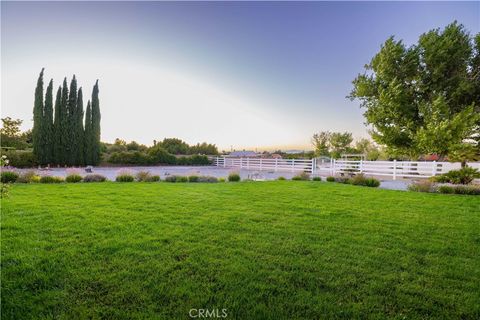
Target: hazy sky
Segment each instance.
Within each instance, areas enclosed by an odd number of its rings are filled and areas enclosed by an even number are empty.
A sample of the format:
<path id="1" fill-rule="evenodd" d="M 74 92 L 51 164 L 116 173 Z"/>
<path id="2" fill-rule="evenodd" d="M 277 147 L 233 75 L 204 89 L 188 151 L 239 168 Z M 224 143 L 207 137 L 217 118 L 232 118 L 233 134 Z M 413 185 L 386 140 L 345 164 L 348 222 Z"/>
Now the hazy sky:
<path id="1" fill-rule="evenodd" d="M 166 137 L 179 137 L 190 143 L 206 141 L 217 144 L 221 149 L 259 147 L 310 148 L 310 137 L 314 132 L 328 130 L 353 132 L 356 137 L 368 137 L 359 103 L 345 99 L 351 89 L 351 82 L 379 49 L 382 42 L 393 35 L 409 44 L 414 43 L 420 34 L 433 28 L 443 27 L 456 19 L 472 33 L 480 33 L 480 2 L 303 2 L 299 3 L 279 2 L 204 2 L 200 3 L 130 2 L 1 2 L 1 39 L 2 117 L 24 118 L 24 129 L 31 128 L 34 90 L 38 73 L 45 66 L 45 83 L 53 77 L 56 88 L 66 75 L 69 81 L 74 73 L 84 91 L 85 105 L 95 80 L 99 79 L 102 120 L 102 141 L 113 141 L 116 137 L 148 144 Z"/>

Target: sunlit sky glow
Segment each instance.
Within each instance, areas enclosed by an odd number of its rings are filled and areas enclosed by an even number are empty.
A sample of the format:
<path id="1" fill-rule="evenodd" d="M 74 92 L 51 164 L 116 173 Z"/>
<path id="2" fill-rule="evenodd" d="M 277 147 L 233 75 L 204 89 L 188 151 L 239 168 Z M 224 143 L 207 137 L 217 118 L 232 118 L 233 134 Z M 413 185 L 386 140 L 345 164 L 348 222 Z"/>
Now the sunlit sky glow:
<path id="1" fill-rule="evenodd" d="M 351 89 L 351 82 L 389 36 L 393 35 L 409 44 L 414 43 L 420 34 L 433 28 L 443 27 L 456 19 L 472 33 L 480 33 L 480 2 L 303 2 L 299 3 L 205 2 L 188 3 L 142 2 L 1 2 L 1 91 L 2 116 L 24 119 L 23 129 L 31 128 L 34 90 L 39 71 L 45 66 L 45 83 L 54 78 L 55 90 L 67 75 L 69 81 L 74 73 L 84 91 L 85 105 L 95 80 L 99 78 L 102 119 L 102 140 L 112 142 L 116 137 L 148 144 L 166 137 L 178 137 L 190 143 L 211 142 L 226 150 L 249 148 L 310 148 L 310 137 L 315 132 L 325 130 L 353 132 L 356 137 L 368 137 L 359 103 L 345 99 Z"/>

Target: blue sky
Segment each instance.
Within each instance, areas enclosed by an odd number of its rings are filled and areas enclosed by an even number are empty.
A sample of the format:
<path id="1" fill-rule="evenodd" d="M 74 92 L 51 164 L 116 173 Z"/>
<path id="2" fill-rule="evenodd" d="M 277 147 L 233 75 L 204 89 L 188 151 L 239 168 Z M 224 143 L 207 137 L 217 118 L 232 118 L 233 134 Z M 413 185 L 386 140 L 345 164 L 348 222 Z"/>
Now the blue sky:
<path id="1" fill-rule="evenodd" d="M 480 33 L 480 2 L 474 2 L 244 2 L 177 2 L 173 3 L 155 2 L 1 2 L 2 116 L 24 118 L 24 128 L 31 127 L 34 88 L 38 72 L 44 66 L 46 80 L 53 78 L 56 87 L 67 76 L 74 74 L 89 93 L 95 79 L 99 78 L 102 115 L 102 140 L 112 141 L 117 137 L 149 144 L 152 140 L 175 136 L 192 143 L 209 141 L 223 148 L 310 148 L 309 141 L 314 132 L 328 130 L 353 132 L 356 137 L 369 137 L 358 104 L 345 98 L 351 90 L 351 82 L 379 49 L 382 42 L 392 35 L 408 44 L 414 43 L 420 34 L 434 28 L 441 28 L 455 20 L 463 24 L 472 33 Z"/>

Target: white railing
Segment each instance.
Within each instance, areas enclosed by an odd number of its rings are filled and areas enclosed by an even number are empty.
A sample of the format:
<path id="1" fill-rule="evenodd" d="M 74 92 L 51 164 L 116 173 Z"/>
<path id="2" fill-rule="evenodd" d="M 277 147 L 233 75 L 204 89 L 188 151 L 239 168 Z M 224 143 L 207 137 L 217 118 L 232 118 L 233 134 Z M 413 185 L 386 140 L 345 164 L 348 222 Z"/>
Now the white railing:
<path id="1" fill-rule="evenodd" d="M 395 180 L 398 178 L 426 178 L 444 173 L 461 167 L 460 163 L 456 163 L 429 161 L 389 161 L 339 160 L 331 159 L 330 162 L 320 164 L 316 159 L 278 159 L 256 158 L 239 158 L 217 157 L 213 159 L 213 164 L 218 167 L 260 170 L 285 171 L 296 172 L 308 172 L 314 174 L 319 174 L 323 173 L 328 175 L 362 173 L 373 176 L 384 176 L 391 177 Z M 468 163 L 469 166 L 480 169 L 480 162 Z"/>

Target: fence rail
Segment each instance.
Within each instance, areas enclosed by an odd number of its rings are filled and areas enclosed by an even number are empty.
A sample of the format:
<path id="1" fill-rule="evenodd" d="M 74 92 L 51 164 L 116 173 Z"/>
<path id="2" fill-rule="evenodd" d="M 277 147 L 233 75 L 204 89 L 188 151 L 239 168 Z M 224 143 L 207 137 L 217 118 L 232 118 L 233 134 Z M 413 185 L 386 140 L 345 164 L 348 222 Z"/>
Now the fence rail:
<path id="1" fill-rule="evenodd" d="M 389 161 L 339 160 L 331 159 L 330 162 L 319 162 L 316 158 L 312 159 L 278 159 L 256 158 L 239 158 L 217 157 L 213 159 L 214 165 L 220 167 L 259 170 L 285 171 L 296 172 L 308 172 L 314 174 L 331 174 L 329 175 L 363 173 L 367 175 L 382 176 L 387 176 L 391 177 L 395 180 L 400 177 L 411 178 L 426 178 L 444 173 L 461 167 L 460 163 L 456 163 L 429 161 Z M 480 169 L 480 162 L 469 163 L 469 166 Z"/>

